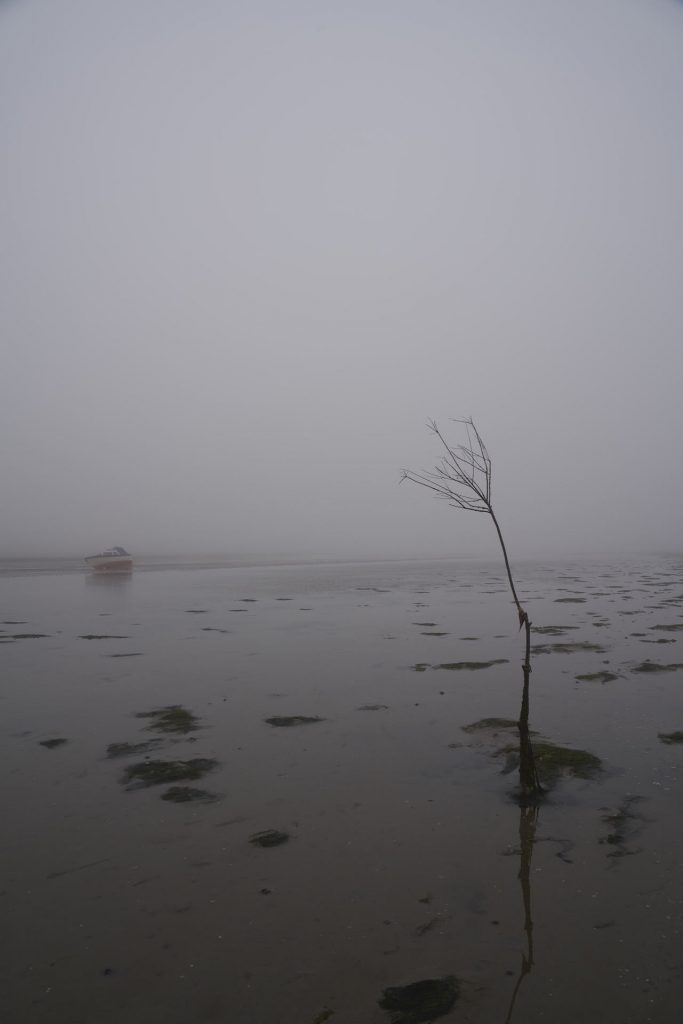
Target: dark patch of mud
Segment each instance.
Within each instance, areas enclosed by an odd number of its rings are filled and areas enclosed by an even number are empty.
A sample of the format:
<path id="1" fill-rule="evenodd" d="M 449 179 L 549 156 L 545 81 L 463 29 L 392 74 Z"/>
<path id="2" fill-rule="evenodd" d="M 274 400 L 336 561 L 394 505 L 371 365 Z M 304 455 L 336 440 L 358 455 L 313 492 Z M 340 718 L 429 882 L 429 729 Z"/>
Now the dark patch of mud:
<path id="1" fill-rule="evenodd" d="M 606 683 L 617 680 L 619 677 L 615 674 L 608 671 L 599 671 L 592 673 L 588 673 L 575 676 L 576 680 L 581 681 Z"/>
<path id="2" fill-rule="evenodd" d="M 412 624 L 416 626 L 427 627 L 427 628 L 432 627 L 434 627 L 438 624 L 434 622 L 413 622 Z"/>
<path id="3" fill-rule="evenodd" d="M 486 669 L 490 668 L 496 665 L 509 663 L 509 659 L 494 659 L 489 661 L 468 661 L 448 663 L 441 663 L 432 667 L 436 669 L 451 671 L 463 671 Z"/>
<path id="4" fill-rule="evenodd" d="M 51 636 L 50 634 L 32 633 L 21 633 L 17 634 L 11 634 L 10 637 L 12 640 L 35 639 L 42 638 L 46 638 Z"/>
<path id="5" fill-rule="evenodd" d="M 532 626 L 532 632 L 542 635 L 559 636 L 566 634 L 567 631 L 571 630 L 575 630 L 579 628 L 578 626 L 556 626 L 549 625 L 545 626 Z"/>
<path id="6" fill-rule="evenodd" d="M 188 614 L 206 614 L 208 610 L 206 609 L 187 609 L 184 611 Z"/>
<path id="7" fill-rule="evenodd" d="M 161 799 L 167 801 L 177 803 L 199 802 L 206 803 L 213 802 L 217 799 L 216 795 L 206 790 L 185 786 L 173 786 L 161 795 Z"/>
<path id="8" fill-rule="evenodd" d="M 253 845 L 264 848 L 269 848 L 282 845 L 290 839 L 289 834 L 285 832 L 271 829 L 252 834 L 249 838 L 249 842 Z"/>
<path id="9" fill-rule="evenodd" d="M 441 637 L 451 635 L 447 632 L 439 631 L 423 631 L 420 635 L 428 636 L 432 636 Z"/>
<path id="10" fill-rule="evenodd" d="M 109 635 L 89 634 L 79 636 L 80 639 L 89 640 L 119 639 L 126 639 L 130 637 L 121 635 Z"/>
<path id="11" fill-rule="evenodd" d="M 40 745 L 48 749 L 55 749 L 62 746 L 69 741 L 65 738 L 54 738 L 42 741 L 39 741 Z"/>
<path id="12" fill-rule="evenodd" d="M 683 631 L 683 623 L 677 623 L 673 624 L 657 624 L 648 628 L 652 630 L 674 632 Z"/>
<path id="13" fill-rule="evenodd" d="M 217 627 L 202 627 L 202 631 L 209 632 L 216 632 L 224 634 L 228 634 L 230 631 L 226 629 Z"/>
<path id="14" fill-rule="evenodd" d="M 566 598 L 555 599 L 555 603 L 586 603 L 586 598 L 565 597 Z"/>
<path id="15" fill-rule="evenodd" d="M 360 706 L 355 710 L 364 711 L 371 711 L 388 710 L 388 706 L 383 704 L 368 704 Z"/>
<path id="16" fill-rule="evenodd" d="M 126 652 L 124 653 L 115 653 L 108 655 L 108 657 L 115 658 L 126 658 L 133 657 L 142 656 L 142 652 Z"/>
<path id="17" fill-rule="evenodd" d="M 324 717 L 316 716 L 291 715 L 293 716 L 273 716 L 263 720 L 268 724 L 275 727 L 289 727 L 312 724 L 325 721 Z"/>
<path id="18" fill-rule="evenodd" d="M 162 739 L 151 739 L 143 742 L 136 743 L 122 742 L 109 744 L 106 749 L 108 758 L 115 758 L 138 755 L 157 748 L 164 743 Z"/>
<path id="19" fill-rule="evenodd" d="M 378 1002 L 380 1007 L 390 1014 L 391 1024 L 427 1024 L 449 1013 L 460 994 L 460 986 L 458 981 L 453 975 L 438 979 L 426 979 L 403 986 L 386 988 Z"/>
<path id="20" fill-rule="evenodd" d="M 315 1017 L 311 1024 L 324 1024 L 333 1016 L 335 1011 L 328 1009 L 324 1009 Z"/>

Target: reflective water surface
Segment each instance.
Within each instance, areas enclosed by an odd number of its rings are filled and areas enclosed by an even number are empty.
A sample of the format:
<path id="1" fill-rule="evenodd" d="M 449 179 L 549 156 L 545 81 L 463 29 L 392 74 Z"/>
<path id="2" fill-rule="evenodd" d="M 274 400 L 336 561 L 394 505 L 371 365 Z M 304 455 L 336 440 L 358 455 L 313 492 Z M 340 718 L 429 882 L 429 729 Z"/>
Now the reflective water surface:
<path id="1" fill-rule="evenodd" d="M 515 750 L 522 686 L 523 641 L 500 566 L 465 563 L 396 563 L 150 571 L 119 579 L 40 571 L 0 578 L 5 863 L 1 907 L 9 942 L 0 967 L 7 1021 L 162 1024 L 275 1021 L 279 1024 L 380 1024 L 392 1018 L 379 1004 L 386 988 L 455 976 L 459 995 L 443 1020 L 472 1022 L 678 1022 L 683 991 L 681 782 L 683 713 L 683 563 L 679 558 L 518 566 L 520 596 L 534 623 L 530 718 L 536 750 L 559 747 L 600 759 L 547 767 L 548 791 L 539 803 L 520 807 Z M 178 803 L 163 798 L 170 785 L 132 785 L 128 768 L 149 762 L 218 764 L 176 784 L 205 795 Z M 197 715 L 196 729 L 155 732 L 156 719 L 136 715 L 177 704 Z M 249 841 L 270 829 L 287 837 L 272 846 Z M 108 757 L 110 744 L 150 744 L 147 748 Z"/>

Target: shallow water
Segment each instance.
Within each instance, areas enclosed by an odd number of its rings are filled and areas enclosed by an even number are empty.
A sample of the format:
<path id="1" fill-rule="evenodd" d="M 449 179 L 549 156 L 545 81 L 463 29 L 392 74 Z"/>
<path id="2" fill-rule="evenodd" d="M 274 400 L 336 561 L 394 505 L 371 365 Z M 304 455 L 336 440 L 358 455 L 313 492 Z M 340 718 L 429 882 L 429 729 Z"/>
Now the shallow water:
<path id="1" fill-rule="evenodd" d="M 385 988 L 452 974 L 460 980 L 460 997 L 445 1020 L 620 1024 L 679 1021 L 683 991 L 681 774 L 683 746 L 663 743 L 657 735 L 683 729 L 683 670 L 637 673 L 641 663 L 683 664 L 683 633 L 655 628 L 683 623 L 683 561 L 660 560 L 520 566 L 520 594 L 535 626 L 576 627 L 560 635 L 535 634 L 531 706 L 531 726 L 546 740 L 592 752 L 605 766 L 597 780 L 565 778 L 534 813 L 521 811 L 514 798 L 516 777 L 495 754 L 510 738 L 461 729 L 483 717 L 517 719 L 521 695 L 523 642 L 499 565 L 392 563 L 150 571 L 119 579 L 34 571 L 0 579 L 5 849 L 2 912 L 11 940 L 1 966 L 7 1021 L 167 1024 L 194 1022 L 381 1024 L 391 1018 L 378 1004 Z M 215 759 L 219 766 L 196 783 L 218 800 L 175 803 L 160 799 L 165 787 L 125 788 L 125 769 L 145 756 L 107 757 L 108 745 L 161 739 L 147 757 L 172 761 Z M 151 720 L 135 715 L 177 703 L 199 716 L 199 730 L 178 734 L 147 731 Z M 249 838 L 270 829 L 289 835 L 280 845 L 261 848 Z M 282 728 L 265 721 L 290 716 L 323 719 Z M 437 666 L 494 661 L 488 668 L 447 671 Z M 576 680 L 604 670 L 618 676 L 610 682 Z M 560 649 L 568 643 L 601 645 L 606 651 Z"/>

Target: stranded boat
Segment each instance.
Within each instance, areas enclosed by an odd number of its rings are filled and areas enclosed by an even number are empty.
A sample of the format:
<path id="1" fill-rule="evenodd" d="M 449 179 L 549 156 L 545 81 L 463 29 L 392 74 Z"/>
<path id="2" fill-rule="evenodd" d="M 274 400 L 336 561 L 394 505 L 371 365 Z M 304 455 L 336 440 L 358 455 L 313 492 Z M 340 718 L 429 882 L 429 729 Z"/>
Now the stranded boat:
<path id="1" fill-rule="evenodd" d="M 85 557 L 85 561 L 93 571 L 103 573 L 131 573 L 133 566 L 133 558 L 126 550 L 119 546 L 116 546 L 94 555 Z"/>

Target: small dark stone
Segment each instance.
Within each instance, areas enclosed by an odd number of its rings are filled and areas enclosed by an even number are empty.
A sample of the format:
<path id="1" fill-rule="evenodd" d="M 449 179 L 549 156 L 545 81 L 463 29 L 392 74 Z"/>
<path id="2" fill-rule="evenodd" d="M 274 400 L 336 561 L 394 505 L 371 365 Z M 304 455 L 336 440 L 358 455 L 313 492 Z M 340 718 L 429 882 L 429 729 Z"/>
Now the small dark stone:
<path id="1" fill-rule="evenodd" d="M 459 994 L 459 984 L 454 975 L 439 979 L 427 979 L 404 986 L 386 988 L 379 1002 L 380 1007 L 391 1014 L 392 1024 L 425 1024 L 445 1015 L 450 1011 Z"/>

